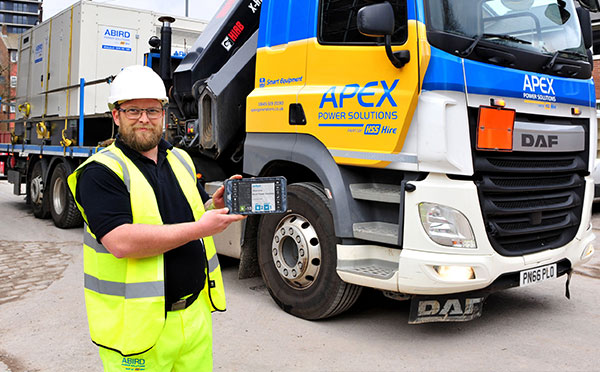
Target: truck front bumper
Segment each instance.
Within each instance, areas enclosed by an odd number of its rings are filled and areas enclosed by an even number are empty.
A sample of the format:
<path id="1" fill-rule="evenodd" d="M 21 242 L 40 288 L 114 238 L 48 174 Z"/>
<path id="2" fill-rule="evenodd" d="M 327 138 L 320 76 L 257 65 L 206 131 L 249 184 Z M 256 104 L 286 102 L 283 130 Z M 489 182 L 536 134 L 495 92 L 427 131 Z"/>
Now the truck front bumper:
<path id="1" fill-rule="evenodd" d="M 575 241 L 565 247 L 546 252 L 520 257 L 504 257 L 497 255 L 473 256 L 463 256 L 425 252 L 406 249 L 400 250 L 385 247 L 369 245 L 338 245 L 338 262 L 337 273 L 343 281 L 354 284 L 398 293 L 420 295 L 439 295 L 484 290 L 491 292 L 520 285 L 519 276 L 522 271 L 541 266 L 557 263 L 557 278 L 576 266 L 572 263 L 583 264 L 591 258 L 591 254 L 582 260 L 582 256 L 594 239 L 594 235 L 590 234 L 584 241 Z M 464 280 L 448 280 L 441 277 L 433 266 L 457 266 L 474 268 L 475 278 Z"/>
<path id="2" fill-rule="evenodd" d="M 550 264 L 557 263 L 558 274 L 563 274 L 573 267 L 587 262 L 592 257 L 594 236 L 591 224 L 591 207 L 594 184 L 591 177 L 587 177 L 584 203 L 580 226 L 575 238 L 565 245 L 557 248 L 520 256 L 504 256 L 495 251 L 488 239 L 478 200 L 477 191 L 473 182 L 450 180 L 440 175 L 430 176 L 426 180 L 419 182 L 415 191 L 406 194 L 405 202 L 403 248 L 389 247 L 377 245 L 337 245 L 337 271 L 340 278 L 346 282 L 393 292 L 415 295 L 440 295 L 488 289 L 499 289 L 519 285 L 519 275 L 522 271 Z M 454 208 L 464 214 L 468 219 L 477 242 L 477 248 L 457 248 L 441 246 L 430 239 L 421 224 L 418 208 L 420 202 L 436 203 Z M 441 276 L 434 268 L 442 266 L 470 268 L 474 271 L 474 277 L 462 279 L 449 279 Z"/>

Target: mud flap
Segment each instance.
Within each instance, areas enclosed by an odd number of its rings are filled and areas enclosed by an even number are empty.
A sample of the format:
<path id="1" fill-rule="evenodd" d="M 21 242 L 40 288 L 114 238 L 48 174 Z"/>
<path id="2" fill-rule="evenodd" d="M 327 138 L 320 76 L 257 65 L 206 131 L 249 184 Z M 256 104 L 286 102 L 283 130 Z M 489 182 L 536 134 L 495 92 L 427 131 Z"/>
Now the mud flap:
<path id="1" fill-rule="evenodd" d="M 414 296 L 411 300 L 411 305 L 408 324 L 418 324 L 434 322 L 462 322 L 472 320 L 481 316 L 483 307 L 487 294 L 472 292 L 470 293 L 455 294 L 443 296 Z"/>

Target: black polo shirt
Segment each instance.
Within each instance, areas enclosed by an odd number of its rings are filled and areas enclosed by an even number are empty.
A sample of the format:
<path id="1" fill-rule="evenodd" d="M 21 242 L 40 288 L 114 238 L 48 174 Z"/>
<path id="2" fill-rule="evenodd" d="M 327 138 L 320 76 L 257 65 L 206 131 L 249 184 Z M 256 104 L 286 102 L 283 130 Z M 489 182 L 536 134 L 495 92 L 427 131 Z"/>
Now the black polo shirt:
<path id="1" fill-rule="evenodd" d="M 133 222 L 129 192 L 123 182 L 116 174 L 100 163 L 94 162 L 85 167 L 79 179 L 76 194 L 77 201 L 84 207 L 90 228 L 99 241 L 109 232 L 121 225 Z M 172 224 L 194 221 L 193 213 L 166 158 L 166 150 L 174 147 L 164 140 L 159 143 L 157 163 L 130 148 L 117 137 L 115 144 L 140 170 L 154 190 L 161 218 L 164 224 Z M 165 269 L 165 292 L 167 308 L 182 297 L 199 291 L 203 288 L 205 280 L 205 262 L 202 244 L 198 239 L 164 253 Z M 204 203 L 210 197 L 198 183 L 199 192 Z"/>

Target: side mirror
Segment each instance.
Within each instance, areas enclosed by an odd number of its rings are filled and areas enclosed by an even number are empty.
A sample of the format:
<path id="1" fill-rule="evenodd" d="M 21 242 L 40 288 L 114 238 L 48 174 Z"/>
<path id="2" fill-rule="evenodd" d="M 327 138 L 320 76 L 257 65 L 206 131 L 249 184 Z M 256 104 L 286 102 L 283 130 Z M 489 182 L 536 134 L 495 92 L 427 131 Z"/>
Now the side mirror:
<path id="1" fill-rule="evenodd" d="M 591 12 L 599 12 L 600 10 L 600 5 L 599 0 L 578 0 L 579 4 L 584 8 L 590 11 Z"/>
<path id="2" fill-rule="evenodd" d="M 592 47 L 593 43 L 592 33 L 591 18 L 589 12 L 583 8 L 576 8 L 577 12 L 584 42 L 585 49 L 588 49 Z"/>
<path id="3" fill-rule="evenodd" d="M 571 15 L 569 11 L 566 10 L 564 6 L 560 6 L 556 4 L 549 4 L 546 8 L 544 13 L 547 18 L 558 25 L 563 25 L 569 20 Z"/>
<path id="4" fill-rule="evenodd" d="M 374 37 L 381 37 L 393 34 L 395 22 L 393 8 L 389 2 L 382 3 L 365 6 L 358 11 L 357 18 L 357 24 L 359 32 L 365 36 Z"/>
<path id="5" fill-rule="evenodd" d="M 385 47 L 386 53 L 392 64 L 397 68 L 401 68 L 410 61 L 410 51 L 404 50 L 392 53 L 391 42 L 395 27 L 394 9 L 389 2 L 382 3 L 365 6 L 360 9 L 357 14 L 357 26 L 360 33 L 366 36 L 373 37 L 385 37 Z"/>

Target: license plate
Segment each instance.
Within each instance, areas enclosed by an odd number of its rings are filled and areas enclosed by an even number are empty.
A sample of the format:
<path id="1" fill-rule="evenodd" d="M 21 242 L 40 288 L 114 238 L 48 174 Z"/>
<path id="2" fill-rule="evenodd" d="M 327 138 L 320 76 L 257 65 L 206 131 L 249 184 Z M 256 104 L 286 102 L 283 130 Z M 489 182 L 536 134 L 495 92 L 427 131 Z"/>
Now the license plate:
<path id="1" fill-rule="evenodd" d="M 520 271 L 520 286 L 525 286 L 533 284 L 551 279 L 557 278 L 557 267 L 556 263 L 531 269 L 527 270 Z"/>

